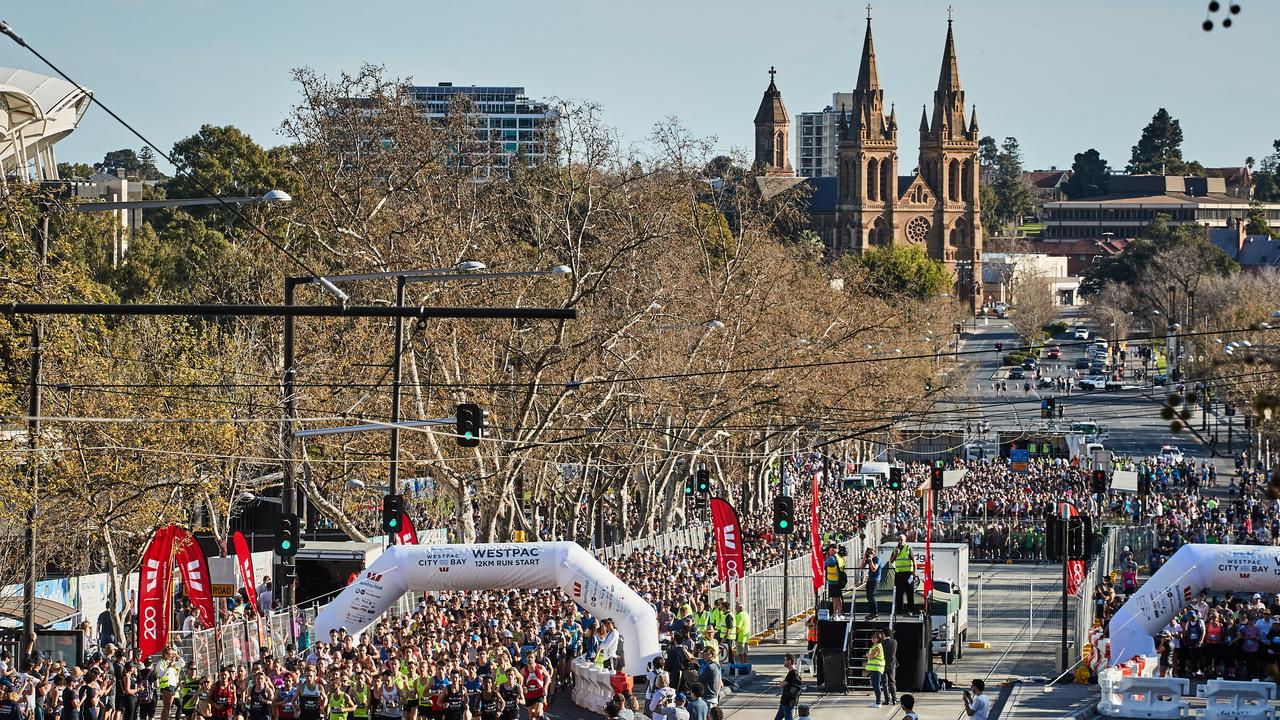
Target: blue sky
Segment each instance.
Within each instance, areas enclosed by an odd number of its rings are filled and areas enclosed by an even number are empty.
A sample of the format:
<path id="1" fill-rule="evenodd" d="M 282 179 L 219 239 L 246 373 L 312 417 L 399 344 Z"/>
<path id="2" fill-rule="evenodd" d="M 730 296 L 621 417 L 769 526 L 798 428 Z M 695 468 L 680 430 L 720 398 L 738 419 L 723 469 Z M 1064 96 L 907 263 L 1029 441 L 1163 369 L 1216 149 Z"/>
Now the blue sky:
<path id="1" fill-rule="evenodd" d="M 41 0 L 10 4 L 0 14 L 21 35 L 165 149 L 204 123 L 235 124 L 266 146 L 279 143 L 278 124 L 298 95 L 288 71 L 303 65 L 329 75 L 370 62 L 420 83 L 524 85 L 532 96 L 595 100 L 628 142 L 642 142 L 654 124 L 674 115 L 696 135 L 716 137 L 721 148 L 751 146 L 753 116 L 773 64 L 789 112 L 820 110 L 836 90 L 849 90 L 855 81 L 865 18 L 864 2 L 723 0 L 634 2 L 569 0 L 458 2 L 438 0 L 276 0 Z M 936 85 L 949 4 L 954 4 L 961 79 L 986 135 L 1019 137 L 1028 167 L 1070 166 L 1073 153 L 1096 146 L 1113 166 L 1123 166 L 1141 129 L 1161 105 L 1183 122 L 1185 155 L 1209 165 L 1241 164 L 1248 154 L 1261 158 L 1280 134 L 1280 96 L 1274 91 L 1280 4 L 1271 0 L 1244 0 L 1234 28 L 1204 33 L 1205 0 L 881 0 L 873 10 L 879 70 L 887 101 L 898 105 L 904 155 L 913 156 L 919 111 Z M 59 160 L 96 162 L 106 150 L 140 144 L 96 107 L 57 149 Z M 0 64 L 42 71 L 33 55 L 0 37 Z"/>

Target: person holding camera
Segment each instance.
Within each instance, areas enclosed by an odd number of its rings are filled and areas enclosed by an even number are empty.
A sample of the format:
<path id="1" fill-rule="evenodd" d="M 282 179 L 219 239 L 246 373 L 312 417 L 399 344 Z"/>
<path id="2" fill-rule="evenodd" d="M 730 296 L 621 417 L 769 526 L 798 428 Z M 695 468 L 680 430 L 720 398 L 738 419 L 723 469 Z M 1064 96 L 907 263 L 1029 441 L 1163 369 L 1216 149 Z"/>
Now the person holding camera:
<path id="1" fill-rule="evenodd" d="M 964 691 L 963 698 L 967 715 L 974 720 L 987 720 L 990 708 L 990 701 L 983 693 L 985 686 L 984 680 L 975 678 L 972 682 L 970 688 Z"/>
<path id="2" fill-rule="evenodd" d="M 869 608 L 867 620 L 878 618 L 878 608 L 875 596 L 880 575 L 880 559 L 876 556 L 874 548 L 867 548 L 864 553 L 862 568 L 866 574 L 866 578 L 864 587 Z M 855 615 L 856 613 L 856 600 L 855 602 Z"/>

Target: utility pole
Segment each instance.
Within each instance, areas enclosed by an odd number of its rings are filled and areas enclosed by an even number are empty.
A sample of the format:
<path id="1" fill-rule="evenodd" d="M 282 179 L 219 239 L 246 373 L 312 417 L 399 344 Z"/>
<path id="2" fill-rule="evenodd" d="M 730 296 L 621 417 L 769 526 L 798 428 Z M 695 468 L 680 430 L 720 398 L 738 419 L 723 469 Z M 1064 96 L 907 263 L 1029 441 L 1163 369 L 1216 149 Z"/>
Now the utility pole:
<path id="1" fill-rule="evenodd" d="M 23 596 L 22 604 L 23 616 L 23 639 L 19 654 L 25 663 L 33 654 L 36 648 L 35 605 L 35 587 L 37 579 L 36 545 L 37 523 L 39 508 L 39 460 L 37 452 L 39 445 L 41 402 L 41 372 L 43 355 L 42 338 L 42 323 L 38 317 L 32 317 L 30 335 L 31 352 L 27 425 L 29 454 L 26 463 L 31 504 L 27 512 L 24 541 L 25 546 Z M 47 261 L 49 224 L 47 203 L 38 200 L 39 218 L 33 231 L 40 276 Z"/>

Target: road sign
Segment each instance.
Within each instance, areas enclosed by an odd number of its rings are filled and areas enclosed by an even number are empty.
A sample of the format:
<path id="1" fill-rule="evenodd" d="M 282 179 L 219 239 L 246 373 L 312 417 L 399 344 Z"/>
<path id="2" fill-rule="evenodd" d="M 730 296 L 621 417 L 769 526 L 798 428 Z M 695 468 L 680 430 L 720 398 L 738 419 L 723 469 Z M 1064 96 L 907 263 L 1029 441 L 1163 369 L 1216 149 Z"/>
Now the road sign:
<path id="1" fill-rule="evenodd" d="M 1112 471 L 1112 453 L 1107 450 L 1098 449 L 1093 451 L 1093 455 L 1094 469 L 1108 471 Z"/>
<path id="2" fill-rule="evenodd" d="M 1016 472 L 1029 472 L 1030 451 L 1027 449 L 1011 449 L 1010 454 L 1010 458 L 1012 470 Z"/>
<path id="3" fill-rule="evenodd" d="M 226 598 L 234 596 L 236 591 L 237 566 L 235 557 L 214 557 L 207 560 L 209 570 L 211 591 L 213 597 Z"/>

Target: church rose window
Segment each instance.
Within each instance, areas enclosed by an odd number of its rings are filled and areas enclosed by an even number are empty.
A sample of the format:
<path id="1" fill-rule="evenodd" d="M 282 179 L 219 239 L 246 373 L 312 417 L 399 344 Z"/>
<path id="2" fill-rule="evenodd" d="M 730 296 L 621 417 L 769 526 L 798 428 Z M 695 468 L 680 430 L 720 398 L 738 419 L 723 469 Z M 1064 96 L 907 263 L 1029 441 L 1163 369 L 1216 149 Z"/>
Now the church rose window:
<path id="1" fill-rule="evenodd" d="M 909 240 L 918 243 L 924 243 L 929 229 L 929 223 L 923 216 L 916 216 L 909 221 L 906 226 L 906 233 Z"/>

